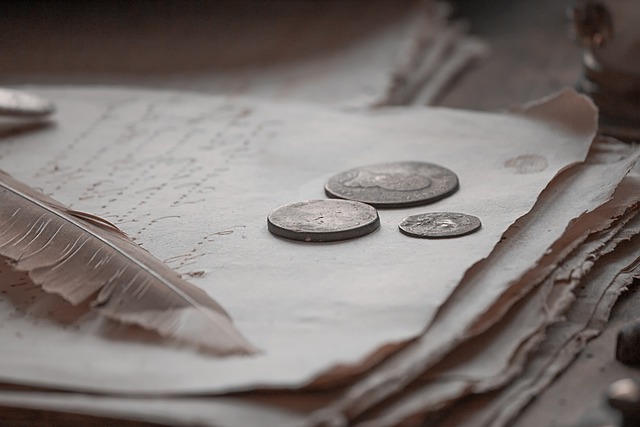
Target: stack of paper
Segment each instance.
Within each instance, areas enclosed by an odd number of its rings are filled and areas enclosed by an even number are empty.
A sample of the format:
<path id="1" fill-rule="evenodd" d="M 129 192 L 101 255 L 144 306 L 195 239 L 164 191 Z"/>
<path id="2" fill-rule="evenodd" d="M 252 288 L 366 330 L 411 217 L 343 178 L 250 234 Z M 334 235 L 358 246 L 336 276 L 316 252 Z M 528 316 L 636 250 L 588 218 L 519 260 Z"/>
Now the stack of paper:
<path id="1" fill-rule="evenodd" d="M 0 168 L 67 205 L 111 221 L 149 251 L 217 300 L 230 314 L 238 328 L 261 352 L 251 356 L 217 357 L 158 338 L 155 334 L 104 320 L 85 305 L 74 307 L 33 285 L 27 276 L 6 266 L 0 270 L 0 380 L 30 388 L 6 387 L 0 394 L 0 405 L 135 419 L 167 424 L 238 425 L 418 425 L 429 417 L 445 425 L 504 425 L 564 366 L 589 337 L 601 330 L 615 298 L 637 273 L 637 210 L 640 180 L 630 171 L 640 153 L 635 147 L 611 141 L 594 141 L 597 113 L 589 100 L 569 91 L 507 115 L 423 108 L 344 112 L 303 104 L 274 104 L 247 98 L 219 98 L 172 92 L 109 89 L 39 88 L 37 92 L 58 104 L 55 125 L 29 134 L 12 134 L 0 140 Z M 303 244 L 277 238 L 267 232 L 266 215 L 276 207 L 301 200 L 324 198 L 323 184 L 331 175 L 356 166 L 398 160 L 428 161 L 451 169 L 460 177 L 460 191 L 429 206 L 380 211 L 381 229 L 364 238 L 331 244 Z M 481 231 L 454 240 L 412 239 L 398 232 L 397 225 L 405 216 L 430 211 L 466 212 L 482 219 Z"/>
<path id="2" fill-rule="evenodd" d="M 496 426 L 510 425 L 521 409 L 559 373 L 585 345 L 586 341 L 602 331 L 612 306 L 621 292 L 637 275 L 638 250 L 633 238 L 637 233 L 638 175 L 629 174 L 622 182 L 609 201 L 572 221 L 564 232 L 520 278 L 511 282 L 508 289 L 468 329 L 466 335 L 445 358 L 427 368 L 416 382 L 392 403 L 370 415 L 364 425 L 409 425 L 428 416 L 433 425 Z M 499 245 L 489 258 L 497 261 L 489 270 L 497 268 L 504 270 L 515 264 L 513 256 L 526 257 L 533 245 L 528 239 L 536 229 L 531 226 L 538 222 L 538 233 L 550 233 L 554 219 L 562 218 L 563 210 L 576 205 L 576 196 L 597 193 L 614 174 L 610 160 L 619 161 L 621 152 L 611 156 L 605 156 L 597 163 L 570 168 L 558 176 L 565 182 L 555 180 L 562 187 L 544 190 L 531 214 L 515 223 L 523 227 L 514 235 L 507 234 L 505 244 L 508 256 L 500 257 L 503 248 Z M 480 396 L 463 400 L 454 409 L 448 408 L 460 398 L 469 394 Z M 468 295 L 460 295 L 456 306 L 463 304 Z M 509 240 L 520 236 L 520 241 L 509 245 Z M 463 292 L 473 293 L 473 288 L 458 288 Z M 418 342 L 427 342 L 430 330 Z M 486 284 L 485 291 L 491 288 L 491 282 L 475 282 Z M 563 193 L 550 198 L 550 191 Z M 633 150 L 629 147 L 617 146 L 624 151 Z M 599 156 L 593 152 L 590 158 L 594 161 Z M 526 219 L 533 216 L 533 224 Z M 437 330 L 437 321 L 431 328 Z M 590 180 L 589 187 L 582 187 Z"/>

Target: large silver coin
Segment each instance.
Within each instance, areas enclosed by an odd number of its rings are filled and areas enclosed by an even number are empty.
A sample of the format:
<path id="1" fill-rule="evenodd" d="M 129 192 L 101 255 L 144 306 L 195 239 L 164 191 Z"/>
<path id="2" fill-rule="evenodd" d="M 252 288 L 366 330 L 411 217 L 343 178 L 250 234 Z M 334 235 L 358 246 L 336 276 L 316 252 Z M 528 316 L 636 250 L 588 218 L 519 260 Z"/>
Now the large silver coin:
<path id="1" fill-rule="evenodd" d="M 267 221 L 269 230 L 272 234 L 289 239 L 308 242 L 330 242 L 350 239 L 366 235 L 376 230 L 380 223 L 377 211 L 369 205 L 353 201 L 339 200 L 313 200 L 290 204 L 278 208 L 268 215 Z"/>
<path id="2" fill-rule="evenodd" d="M 429 238 L 447 238 L 461 236 L 472 233 L 481 227 L 481 221 L 475 216 L 460 213 L 448 212 L 436 212 L 415 215 L 407 217 L 398 225 L 401 232 L 412 237 Z"/>
<path id="3" fill-rule="evenodd" d="M 21 116 L 36 117 L 45 116 L 55 111 L 54 105 L 50 102 L 40 97 L 23 91 L 0 88 L 0 115 L 11 116 Z"/>
<path id="4" fill-rule="evenodd" d="M 455 173 L 441 166 L 424 162 L 406 161 L 358 167 L 336 175 L 329 179 L 325 186 L 325 192 L 330 197 L 364 202 L 378 208 L 399 208 L 423 205 L 437 201 L 454 193 L 459 188 L 458 179 Z"/>

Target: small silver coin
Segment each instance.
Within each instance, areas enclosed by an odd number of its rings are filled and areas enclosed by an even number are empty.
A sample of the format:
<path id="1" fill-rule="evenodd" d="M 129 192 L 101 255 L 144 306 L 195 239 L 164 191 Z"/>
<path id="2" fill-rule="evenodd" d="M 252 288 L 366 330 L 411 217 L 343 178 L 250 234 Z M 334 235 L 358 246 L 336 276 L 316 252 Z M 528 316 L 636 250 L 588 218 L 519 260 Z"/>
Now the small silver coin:
<path id="1" fill-rule="evenodd" d="M 289 239 L 308 242 L 330 242 L 350 239 L 366 235 L 378 229 L 380 223 L 377 211 L 369 205 L 357 202 L 344 200 L 310 200 L 286 205 L 278 208 L 268 215 L 267 221 L 268 229 L 272 234 Z"/>
<path id="2" fill-rule="evenodd" d="M 11 116 L 16 116 L 37 117 L 49 115 L 55 111 L 54 105 L 50 102 L 38 96 L 23 91 L 0 88 L 0 115 Z"/>
<path id="3" fill-rule="evenodd" d="M 412 237 L 429 238 L 445 238 L 456 237 L 466 235 L 478 230 L 481 226 L 481 221 L 475 216 L 460 213 L 448 212 L 436 212 L 415 215 L 407 217 L 398 225 L 401 232 Z"/>
<path id="4" fill-rule="evenodd" d="M 325 193 L 330 197 L 358 201 L 369 204 L 377 208 L 399 208 L 423 205 L 435 202 L 454 193 L 459 188 L 459 182 L 455 173 L 441 166 L 425 162 L 405 161 L 365 166 L 352 169 L 338 174 L 330 178 L 325 185 Z"/>

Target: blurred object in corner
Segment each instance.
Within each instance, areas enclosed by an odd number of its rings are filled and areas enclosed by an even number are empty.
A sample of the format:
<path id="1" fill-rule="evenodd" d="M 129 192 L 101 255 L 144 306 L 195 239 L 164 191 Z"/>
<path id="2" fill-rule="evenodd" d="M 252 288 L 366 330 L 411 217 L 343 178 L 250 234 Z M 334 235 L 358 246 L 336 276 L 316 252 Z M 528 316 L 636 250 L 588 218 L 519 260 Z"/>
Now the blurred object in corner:
<path id="1" fill-rule="evenodd" d="M 578 89 L 591 96 L 600 109 L 600 132 L 626 140 L 640 141 L 640 24 L 640 0 L 577 0 L 571 12 L 576 39 L 584 46 L 583 65 L 583 75 L 578 83 Z"/>
<path id="2" fill-rule="evenodd" d="M 36 117 L 38 118 L 47 116 L 51 114 L 55 111 L 55 106 L 49 101 L 34 94 L 18 90 L 0 88 L 0 115 L 4 116 L 27 117 Z"/>

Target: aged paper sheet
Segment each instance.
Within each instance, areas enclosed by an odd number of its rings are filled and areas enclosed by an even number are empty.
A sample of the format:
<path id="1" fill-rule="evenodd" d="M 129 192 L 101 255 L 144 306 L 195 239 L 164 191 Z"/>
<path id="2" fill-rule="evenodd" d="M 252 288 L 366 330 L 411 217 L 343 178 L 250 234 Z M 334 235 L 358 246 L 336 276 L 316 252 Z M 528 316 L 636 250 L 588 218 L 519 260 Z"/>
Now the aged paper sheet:
<path id="1" fill-rule="evenodd" d="M 314 422 L 330 418 L 353 417 L 370 409 L 387 398 L 396 395 L 469 337 L 481 333 L 499 321 L 509 308 L 549 274 L 565 255 L 557 258 L 563 251 L 563 247 L 575 248 L 577 242 L 565 239 L 564 232 L 570 222 L 604 203 L 610 198 L 618 184 L 632 168 L 640 152 L 632 147 L 630 156 L 620 156 L 610 163 L 598 164 L 582 164 L 565 170 L 554 179 L 545 192 L 540 197 L 531 213 L 521 218 L 505 233 L 504 238 L 491 254 L 468 270 L 461 282 L 447 301 L 438 311 L 434 322 L 419 338 L 372 370 L 368 376 L 353 386 L 333 407 L 318 414 Z M 584 230 L 584 236 L 588 235 L 588 230 Z M 603 224 L 593 224 L 599 227 Z"/>
<path id="2" fill-rule="evenodd" d="M 595 263 L 590 275 L 586 277 L 577 292 L 576 301 L 564 321 L 552 325 L 547 332 L 545 339 L 527 362 L 521 375 L 505 387 L 496 391 L 475 397 L 471 410 L 463 412 L 453 413 L 442 422 L 442 426 L 484 426 L 499 427 L 509 425 L 526 405 L 564 370 L 586 345 L 589 340 L 599 335 L 604 329 L 612 307 L 620 294 L 640 273 L 638 266 L 640 260 L 637 255 L 638 235 L 640 231 L 640 222 L 636 217 L 627 229 L 622 231 L 618 237 L 621 248 L 606 255 Z"/>
<path id="3" fill-rule="evenodd" d="M 487 331 L 461 344 L 441 362 L 426 372 L 418 383 L 403 392 L 404 397 L 370 414 L 362 425 L 369 427 L 394 426 L 408 420 L 417 418 L 442 409 L 469 393 L 480 393 L 503 386 L 521 372 L 528 356 L 543 341 L 545 328 L 561 320 L 563 315 L 571 306 L 575 298 L 572 292 L 590 270 L 595 261 L 615 248 L 634 225 L 626 226 L 636 216 L 640 181 L 637 176 L 629 176 L 624 180 L 610 201 L 571 224 L 566 233 L 578 237 L 579 233 L 590 232 L 589 238 L 568 256 L 542 284 L 512 307 L 502 320 Z M 594 225 L 612 223 L 606 230 L 600 230 Z"/>
<path id="4" fill-rule="evenodd" d="M 219 392 L 264 387 L 301 387 L 340 366 L 342 375 L 322 377 L 326 385 L 377 357 L 380 346 L 401 342 L 419 335 L 471 265 L 488 255 L 510 224 L 530 210 L 538 195 L 561 168 L 584 159 L 595 130 L 595 112 L 588 100 L 568 92 L 546 103 L 550 116 L 538 109 L 525 114 L 503 115 L 432 109 L 342 113 L 304 105 L 276 105 L 245 99 L 230 99 L 163 92 L 67 88 L 37 91 L 59 105 L 55 126 L 29 134 L 15 134 L 0 141 L 0 168 L 73 207 L 105 217 L 119 226 L 145 248 L 207 291 L 229 311 L 239 329 L 263 352 L 255 357 L 211 358 L 183 348 L 172 347 L 147 335 L 128 336 L 129 332 L 86 314 L 65 324 L 2 298 L 0 338 L 5 344 L 0 366 L 2 380 L 84 390 L 139 393 Z M 458 172 L 462 188 L 453 196 L 428 207 L 380 212 L 382 229 L 366 238 L 335 244 L 305 245 L 275 238 L 266 231 L 266 215 L 281 204 L 323 197 L 323 182 L 333 174 L 360 165 L 405 159 L 435 162 Z M 483 219 L 483 230 L 468 237 L 435 242 L 408 238 L 397 231 L 397 224 L 407 215 L 433 210 L 468 212 Z"/>

